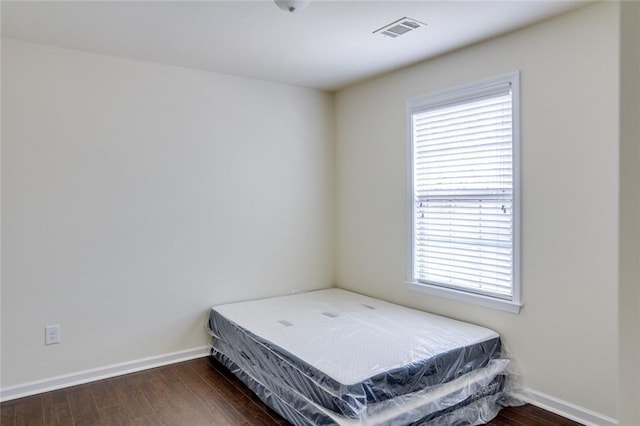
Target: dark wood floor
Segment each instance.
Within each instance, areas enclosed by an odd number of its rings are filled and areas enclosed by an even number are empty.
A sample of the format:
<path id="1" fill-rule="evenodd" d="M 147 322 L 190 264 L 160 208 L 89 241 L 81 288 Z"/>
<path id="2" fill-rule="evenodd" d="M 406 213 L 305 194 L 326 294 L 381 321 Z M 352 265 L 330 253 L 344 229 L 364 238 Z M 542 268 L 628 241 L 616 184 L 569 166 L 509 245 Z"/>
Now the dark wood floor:
<path id="1" fill-rule="evenodd" d="M 186 426 L 209 425 L 289 425 L 286 421 L 266 406 L 243 384 L 219 364 L 206 358 L 202 358 L 154 369 L 10 401 L 0 404 L 1 426 L 24 425 L 30 426 L 47 425 L 177 425 Z M 579 425 L 574 422 L 532 406 L 528 405 L 521 407 L 504 409 L 490 424 L 495 426 L 520 425 Z"/>

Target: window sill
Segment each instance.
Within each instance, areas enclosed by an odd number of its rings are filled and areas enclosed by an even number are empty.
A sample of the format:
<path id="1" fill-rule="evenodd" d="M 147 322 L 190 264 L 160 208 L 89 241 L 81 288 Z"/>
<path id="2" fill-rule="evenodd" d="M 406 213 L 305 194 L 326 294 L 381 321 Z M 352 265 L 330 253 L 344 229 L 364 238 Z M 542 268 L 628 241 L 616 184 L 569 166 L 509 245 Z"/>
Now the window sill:
<path id="1" fill-rule="evenodd" d="M 494 309 L 508 312 L 518 314 L 522 306 L 522 304 L 516 302 L 494 298 L 486 296 L 455 290 L 422 283 L 412 282 L 406 282 L 408 289 L 410 290 L 437 296 L 459 301 L 478 305 Z"/>

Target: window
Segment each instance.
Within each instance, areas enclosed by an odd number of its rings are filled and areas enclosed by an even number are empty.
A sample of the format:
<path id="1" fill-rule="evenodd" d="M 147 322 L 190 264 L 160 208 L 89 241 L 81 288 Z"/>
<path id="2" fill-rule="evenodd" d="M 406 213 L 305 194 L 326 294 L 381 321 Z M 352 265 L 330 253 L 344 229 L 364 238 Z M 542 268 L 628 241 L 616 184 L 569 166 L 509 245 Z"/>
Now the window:
<path id="1" fill-rule="evenodd" d="M 412 289 L 463 300 L 517 313 L 520 308 L 519 273 L 519 216 L 518 105 L 519 73 L 513 73 L 480 82 L 408 100 L 409 139 L 411 156 L 410 189 L 410 272 L 409 285 Z"/>

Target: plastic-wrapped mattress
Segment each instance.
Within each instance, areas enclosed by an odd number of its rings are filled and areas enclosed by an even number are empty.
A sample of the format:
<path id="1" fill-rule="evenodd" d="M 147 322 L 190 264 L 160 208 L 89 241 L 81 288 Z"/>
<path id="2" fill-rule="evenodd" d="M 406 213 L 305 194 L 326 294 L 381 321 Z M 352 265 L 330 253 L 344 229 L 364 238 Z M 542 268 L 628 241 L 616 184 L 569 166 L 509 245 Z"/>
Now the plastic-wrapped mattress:
<path id="1" fill-rule="evenodd" d="M 262 373 L 255 375 L 256 370 L 244 363 L 242 358 L 237 358 L 238 364 L 228 356 L 215 350 L 212 355 L 237 376 L 269 406 L 293 424 L 300 426 L 347 426 L 366 425 L 370 426 L 423 425 L 468 425 L 485 423 L 492 419 L 503 406 L 508 403 L 508 398 L 503 392 L 506 380 L 504 374 L 509 361 L 505 360 L 492 360 L 488 366 L 466 374 L 448 383 L 436 386 L 411 394 L 401 396 L 370 405 L 358 418 L 347 418 L 316 404 L 284 383 Z"/>
<path id="2" fill-rule="evenodd" d="M 332 416 L 342 419 L 333 423 L 343 424 L 348 419 L 371 419 L 376 409 L 389 413 L 389 408 L 405 405 L 406 399 L 416 394 L 433 392 L 447 384 L 467 380 L 473 372 L 485 373 L 501 359 L 501 345 L 499 336 L 489 329 L 407 308 L 339 289 L 328 289 L 294 295 L 215 306 L 211 309 L 209 321 L 214 356 L 227 365 L 257 393 L 274 394 L 269 399 L 287 407 L 293 406 L 313 419 L 312 424 L 332 424 Z M 494 373 L 487 385 L 494 395 L 499 395 L 504 381 L 502 374 Z M 476 389 L 470 393 L 489 397 L 484 390 Z M 481 398 L 470 399 L 468 395 L 460 401 L 469 404 Z"/>

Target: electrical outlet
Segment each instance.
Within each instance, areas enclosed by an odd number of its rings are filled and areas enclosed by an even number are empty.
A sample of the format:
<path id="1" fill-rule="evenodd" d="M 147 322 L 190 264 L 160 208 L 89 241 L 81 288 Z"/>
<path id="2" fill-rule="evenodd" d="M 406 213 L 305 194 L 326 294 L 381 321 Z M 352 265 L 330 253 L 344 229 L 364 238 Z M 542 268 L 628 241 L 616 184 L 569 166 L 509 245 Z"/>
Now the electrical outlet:
<path id="1" fill-rule="evenodd" d="M 60 326 L 58 325 L 51 325 L 45 327 L 45 345 L 57 344 L 60 343 Z"/>

